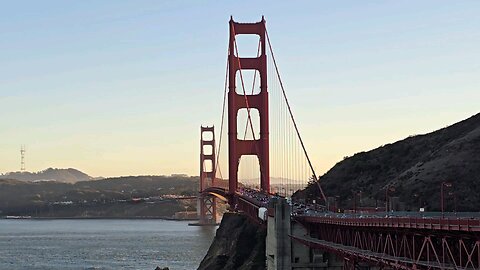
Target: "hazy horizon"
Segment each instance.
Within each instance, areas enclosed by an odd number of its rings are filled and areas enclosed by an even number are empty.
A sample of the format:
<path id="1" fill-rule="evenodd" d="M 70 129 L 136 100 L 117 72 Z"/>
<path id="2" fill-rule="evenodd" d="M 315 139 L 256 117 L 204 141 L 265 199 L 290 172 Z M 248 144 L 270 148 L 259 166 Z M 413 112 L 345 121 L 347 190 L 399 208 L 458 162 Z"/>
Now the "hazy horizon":
<path id="1" fill-rule="evenodd" d="M 95 177 L 109 177 L 131 175 L 164 175 L 177 174 L 198 175 L 199 125 L 220 125 L 224 77 L 230 14 L 239 22 L 256 22 L 264 15 L 281 74 L 298 124 L 317 173 L 321 175 L 344 157 L 403 139 L 411 135 L 431 132 L 467 118 L 479 112 L 480 88 L 480 21 L 478 14 L 480 2 L 468 1 L 457 2 L 428 0 L 420 2 L 415 1 L 362 3 L 355 1 L 336 2 L 308 1 L 295 5 L 284 2 L 198 3 L 194 1 L 173 1 L 31 2 L 27 5 L 20 3 L 4 3 L 0 12 L 1 41 L 0 70 L 0 135 L 0 173 L 20 171 L 20 145 L 26 145 L 26 171 L 37 171 L 49 168 L 74 168 Z"/>
<path id="2" fill-rule="evenodd" d="M 146 176 L 150 175 L 155 176 L 166 176 L 185 175 L 191 177 L 199 176 L 199 174 L 190 174 L 182 172 L 178 172 L 164 173 L 160 172 L 156 174 L 143 174 L 117 175 L 110 175 L 106 176 L 102 175 L 93 175 L 85 171 L 80 168 L 74 167 L 59 167 L 51 166 L 40 170 L 34 171 L 25 170 L 24 172 L 31 173 L 35 173 L 43 171 L 49 169 L 75 169 L 80 171 L 94 178 L 110 178 L 128 176 Z M 384 143 L 385 144 L 375 146 L 370 149 L 364 149 L 354 153 L 351 153 L 334 162 L 332 166 L 321 172 L 318 176 L 325 174 L 329 170 L 337 163 L 341 161 L 346 157 L 349 157 L 360 152 L 369 151 L 387 144 L 393 143 L 407 138 L 411 136 L 423 135 L 432 132 L 436 131 L 454 124 L 473 116 L 472 115 L 460 120 L 450 123 L 445 126 L 436 128 L 433 130 L 422 133 L 414 134 L 408 136 L 397 140 Z M 276 179 L 270 184 L 279 184 L 274 182 L 280 179 L 286 179 L 288 178 L 272 175 L 271 174 L 271 179 Z M 4 175 L 8 173 L 18 173 L 23 171 L 17 170 L 12 171 L 8 171 L 2 172 L 0 170 L 0 175 Z M 247 181 L 254 180 L 258 180 L 261 178 L 257 178 L 253 179 L 242 179 Z M 291 185 L 296 185 L 295 183 Z"/>

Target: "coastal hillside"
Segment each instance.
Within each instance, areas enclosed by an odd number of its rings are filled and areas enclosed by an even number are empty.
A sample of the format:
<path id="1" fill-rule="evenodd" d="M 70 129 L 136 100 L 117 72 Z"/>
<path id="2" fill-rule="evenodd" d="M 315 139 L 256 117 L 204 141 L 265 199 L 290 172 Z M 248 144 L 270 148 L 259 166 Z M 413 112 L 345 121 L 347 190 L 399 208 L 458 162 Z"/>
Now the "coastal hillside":
<path id="1" fill-rule="evenodd" d="M 340 207 L 349 208 L 353 206 L 353 193 L 357 193 L 357 205 L 366 206 L 384 205 L 386 193 L 390 197 L 398 197 L 400 205 L 406 210 L 416 210 L 420 207 L 426 207 L 426 211 L 436 211 L 440 209 L 441 183 L 449 183 L 444 186 L 445 203 L 446 209 L 452 212 L 455 208 L 459 211 L 480 211 L 480 205 L 480 141 L 480 114 L 476 114 L 470 118 L 428 134 L 412 136 L 400 141 L 382 146 L 371 151 L 358 153 L 339 162 L 325 174 L 320 177 L 320 182 L 325 192 L 327 197 L 336 197 Z M 316 185 L 311 185 L 296 195 L 311 197 L 317 197 L 319 192 Z"/>
<path id="2" fill-rule="evenodd" d="M 23 181 L 11 179 L 0 179 L 0 216 L 13 215 L 26 215 L 44 217 L 63 217 L 106 216 L 124 217 L 147 216 L 170 216 L 179 211 L 185 211 L 184 203 L 190 203 L 190 201 L 181 202 L 168 199 L 171 195 L 178 196 L 191 196 L 196 195 L 198 186 L 198 177 L 178 176 L 129 176 L 125 177 L 111 178 L 94 181 L 81 181 L 73 184 L 67 183 L 44 181 L 37 182 Z M 196 205 L 191 205 L 189 210 L 195 210 Z M 196 204 L 196 200 L 191 203 Z"/>
<path id="3" fill-rule="evenodd" d="M 92 177 L 76 169 L 71 168 L 65 169 L 49 168 L 42 171 L 36 172 L 11 172 L 1 175 L 0 174 L 0 179 L 13 179 L 23 181 L 54 181 L 66 183 L 75 183 L 80 181 L 84 181 L 93 180 Z"/>

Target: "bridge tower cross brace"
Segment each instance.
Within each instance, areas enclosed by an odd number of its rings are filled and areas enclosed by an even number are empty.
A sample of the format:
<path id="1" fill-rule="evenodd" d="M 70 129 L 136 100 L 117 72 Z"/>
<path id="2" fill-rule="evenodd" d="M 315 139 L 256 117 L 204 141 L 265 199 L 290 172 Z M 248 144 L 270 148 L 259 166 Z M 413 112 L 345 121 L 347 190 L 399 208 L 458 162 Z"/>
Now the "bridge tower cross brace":
<path id="1" fill-rule="evenodd" d="M 270 192 L 269 159 L 269 128 L 267 78 L 266 45 L 266 29 L 264 17 L 261 21 L 256 23 L 241 23 L 235 22 L 231 17 L 230 24 L 229 53 L 228 60 L 229 67 L 228 78 L 229 85 L 228 96 L 228 119 L 229 155 L 229 194 L 233 195 L 238 187 L 238 171 L 240 159 L 243 155 L 254 155 L 258 157 L 260 170 L 260 186 L 262 191 L 266 192 Z M 255 138 L 255 140 L 238 140 L 237 121 L 239 109 L 258 109 L 260 120 L 260 138 Z M 236 73 L 243 69 L 248 70 L 258 70 L 260 77 L 260 93 L 252 95 L 246 95 L 236 93 Z M 236 45 L 235 39 L 237 35 L 252 35 L 250 34 L 258 35 L 260 39 L 260 52 L 259 57 L 251 58 L 243 58 L 237 55 L 235 47 Z"/>
<path id="2" fill-rule="evenodd" d="M 215 186 L 216 162 L 215 153 L 215 139 L 214 126 L 210 127 L 206 126 L 201 126 L 200 143 L 200 170 L 199 193 L 199 203 L 198 207 L 199 211 L 199 224 L 216 224 L 216 200 L 214 196 L 210 196 L 201 193 L 207 188 L 210 187 Z M 211 133 L 211 140 L 205 139 L 204 134 L 207 133 Z M 209 171 L 206 165 L 207 161 L 211 164 Z M 206 151 L 206 147 L 211 150 Z"/>

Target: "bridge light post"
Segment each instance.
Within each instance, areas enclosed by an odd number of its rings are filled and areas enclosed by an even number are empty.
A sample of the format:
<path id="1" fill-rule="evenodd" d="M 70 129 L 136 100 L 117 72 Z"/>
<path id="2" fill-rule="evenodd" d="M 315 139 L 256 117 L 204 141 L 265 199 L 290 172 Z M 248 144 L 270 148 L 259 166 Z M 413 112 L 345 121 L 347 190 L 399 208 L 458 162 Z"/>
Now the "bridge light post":
<path id="1" fill-rule="evenodd" d="M 395 191 L 395 187 L 394 187 L 390 185 L 388 185 L 385 189 L 385 207 L 386 213 L 388 216 L 388 212 L 389 208 L 388 205 L 389 202 L 388 197 L 389 199 L 388 195 L 389 191 L 393 192 Z"/>
<path id="2" fill-rule="evenodd" d="M 413 209 L 416 211 L 418 210 L 415 210 L 415 206 L 417 201 L 419 197 L 419 194 L 415 193 L 413 195 L 412 207 L 411 205 L 410 209 L 414 208 Z M 421 208 L 421 203 L 420 206 Z"/>
<path id="3" fill-rule="evenodd" d="M 352 190 L 353 196 L 353 209 L 355 215 L 356 213 L 356 194 L 354 190 Z"/>
<path id="4" fill-rule="evenodd" d="M 358 198 L 358 208 L 361 208 L 362 206 L 362 192 L 361 190 L 357 192 Z"/>
<path id="5" fill-rule="evenodd" d="M 441 183 L 441 206 L 442 218 L 444 218 L 444 188 L 448 188 L 452 187 L 452 184 L 448 182 L 445 182 L 445 181 Z"/>
<path id="6" fill-rule="evenodd" d="M 340 196 L 338 195 L 337 194 L 334 198 L 334 211 L 337 212 L 338 212 L 338 203 Z"/>
<path id="7" fill-rule="evenodd" d="M 455 193 L 454 191 L 450 191 L 448 194 L 448 195 L 453 197 L 454 207 L 454 211 L 456 215 L 457 209 L 457 205 Z"/>
<path id="8" fill-rule="evenodd" d="M 357 213 L 357 195 L 361 195 L 361 191 L 356 191 L 352 190 L 354 198 L 353 196 L 353 199 L 354 213 Z M 360 200 L 359 202 L 359 207 L 360 205 Z"/>

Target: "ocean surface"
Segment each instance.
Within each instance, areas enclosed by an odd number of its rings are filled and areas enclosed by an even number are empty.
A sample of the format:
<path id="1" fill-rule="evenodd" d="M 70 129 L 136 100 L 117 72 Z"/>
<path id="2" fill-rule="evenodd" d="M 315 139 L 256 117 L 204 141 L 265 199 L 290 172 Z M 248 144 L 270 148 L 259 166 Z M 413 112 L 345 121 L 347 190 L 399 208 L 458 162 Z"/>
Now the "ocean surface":
<path id="1" fill-rule="evenodd" d="M 206 253 L 215 234 L 216 227 L 206 227 L 188 226 L 188 222 L 178 221 L 152 220 L 103 220 L 99 219 L 83 220 L 10 220 L 0 219 L 0 269 L 92 269 L 138 269 L 153 270 L 158 266 L 173 269 L 196 269 Z"/>

